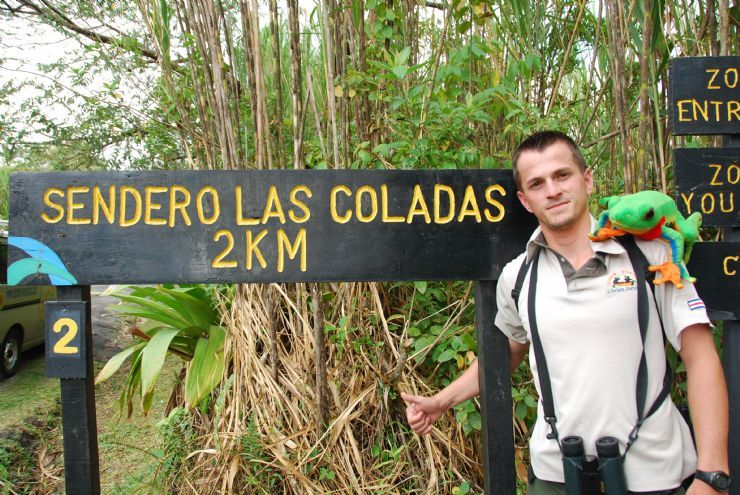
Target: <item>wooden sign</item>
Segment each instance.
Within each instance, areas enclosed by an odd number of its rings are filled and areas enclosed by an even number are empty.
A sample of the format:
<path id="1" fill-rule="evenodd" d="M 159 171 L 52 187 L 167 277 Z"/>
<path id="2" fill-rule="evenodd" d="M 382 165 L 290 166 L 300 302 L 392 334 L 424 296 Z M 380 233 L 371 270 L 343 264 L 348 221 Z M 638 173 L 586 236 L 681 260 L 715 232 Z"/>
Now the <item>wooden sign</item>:
<path id="1" fill-rule="evenodd" d="M 85 336 L 86 320 L 86 302 L 55 301 L 45 303 L 45 335 L 46 357 L 45 364 L 47 378 L 87 378 L 87 348 Z"/>
<path id="2" fill-rule="evenodd" d="M 690 275 L 697 278 L 696 287 L 698 292 L 706 306 L 711 319 L 722 320 L 736 320 L 740 318 L 740 266 L 740 242 L 702 242 L 694 245 L 692 253 L 687 267 Z"/>
<path id="3" fill-rule="evenodd" d="M 505 264 L 522 250 L 535 225 L 535 218 L 524 210 L 517 200 L 511 170 L 351 171 L 216 171 L 11 174 L 8 284 L 67 285 L 169 283 L 441 280 L 452 279 L 481 280 L 496 279 Z"/>
<path id="4" fill-rule="evenodd" d="M 674 135 L 698 134 L 740 134 L 740 57 L 688 57 L 671 59 L 669 69 L 669 110 L 671 130 Z"/>
<path id="5" fill-rule="evenodd" d="M 699 211 L 702 215 L 702 226 L 727 227 L 740 226 L 740 210 L 737 203 L 740 199 L 740 148 L 702 148 L 700 149 L 674 149 L 674 155 L 676 194 L 676 202 L 683 216 Z"/>

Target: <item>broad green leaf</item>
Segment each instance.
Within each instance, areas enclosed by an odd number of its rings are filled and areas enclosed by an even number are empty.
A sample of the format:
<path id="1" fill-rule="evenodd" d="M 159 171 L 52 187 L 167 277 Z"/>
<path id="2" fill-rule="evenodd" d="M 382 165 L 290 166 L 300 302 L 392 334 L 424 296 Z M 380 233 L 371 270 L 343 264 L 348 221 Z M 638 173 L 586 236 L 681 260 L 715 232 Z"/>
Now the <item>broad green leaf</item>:
<path id="1" fill-rule="evenodd" d="M 436 360 L 439 363 L 443 363 L 451 360 L 455 358 L 457 353 L 453 350 L 449 349 L 447 349 L 438 356 Z"/>
<path id="2" fill-rule="evenodd" d="M 394 75 L 395 75 L 397 79 L 402 80 L 406 75 L 408 71 L 408 66 L 404 65 L 399 65 L 394 67 L 393 67 L 392 71 Z"/>
<path id="3" fill-rule="evenodd" d="M 179 328 L 185 326 L 191 326 L 190 322 L 185 319 L 182 314 L 172 308 L 166 304 L 153 301 L 149 299 L 130 295 L 119 294 L 116 297 L 122 300 L 136 305 L 161 315 L 161 319 L 157 320 L 169 324 L 174 327 Z M 163 319 L 168 319 L 170 323 L 169 323 Z"/>
<path id="4" fill-rule="evenodd" d="M 419 293 L 423 294 L 426 292 L 427 286 L 427 282 L 425 281 L 416 281 L 415 280 L 414 285 L 416 289 Z"/>
<path id="5" fill-rule="evenodd" d="M 126 305 L 116 305 L 110 307 L 113 311 L 130 316 L 138 317 L 151 320 L 157 321 L 176 328 L 184 324 L 180 320 L 168 317 L 160 312 L 145 309 L 138 306 Z"/>
<path id="6" fill-rule="evenodd" d="M 152 392 L 158 376 L 164 364 L 165 358 L 168 351 L 170 342 L 178 334 L 179 330 L 172 328 L 168 328 L 158 331 L 147 344 L 142 351 L 141 376 L 142 395 L 144 398 Z M 148 409 L 144 407 L 145 414 Z"/>
<path id="7" fill-rule="evenodd" d="M 121 366 L 130 355 L 144 347 L 145 343 L 143 342 L 125 349 L 112 357 L 99 372 L 95 379 L 94 383 L 96 385 L 110 378 Z"/>
<path id="8" fill-rule="evenodd" d="M 210 326 L 208 339 L 199 339 L 193 358 L 189 365 L 185 388 L 185 399 L 189 408 L 195 407 L 198 403 L 216 387 L 221 380 L 224 368 L 225 358 L 223 347 L 226 333 L 222 327 Z"/>
<path id="9" fill-rule="evenodd" d="M 195 291 L 184 289 L 162 289 L 162 291 L 183 303 L 185 310 L 191 315 L 194 326 L 201 326 L 206 327 L 214 323 L 218 317 L 217 313 L 212 309 L 209 303 L 192 295 Z M 210 301 L 209 296 L 203 292 L 203 297 Z"/>

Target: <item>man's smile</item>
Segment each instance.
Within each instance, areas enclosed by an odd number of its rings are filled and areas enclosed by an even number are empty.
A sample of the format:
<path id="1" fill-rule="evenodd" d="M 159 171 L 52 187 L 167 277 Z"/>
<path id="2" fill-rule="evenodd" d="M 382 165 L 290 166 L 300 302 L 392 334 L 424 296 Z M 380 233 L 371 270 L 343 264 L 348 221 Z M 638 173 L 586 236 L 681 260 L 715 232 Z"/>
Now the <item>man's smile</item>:
<path id="1" fill-rule="evenodd" d="M 551 210 L 559 208 L 568 204 L 569 202 L 569 200 L 562 200 L 564 201 L 560 201 L 551 205 L 546 208 L 547 210 Z"/>

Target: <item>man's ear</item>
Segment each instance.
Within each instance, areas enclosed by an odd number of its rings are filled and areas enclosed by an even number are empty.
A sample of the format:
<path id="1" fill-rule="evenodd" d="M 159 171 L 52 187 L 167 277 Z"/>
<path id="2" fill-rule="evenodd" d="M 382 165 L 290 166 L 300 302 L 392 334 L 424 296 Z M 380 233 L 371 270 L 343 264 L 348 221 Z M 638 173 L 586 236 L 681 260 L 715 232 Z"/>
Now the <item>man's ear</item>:
<path id="1" fill-rule="evenodd" d="M 593 189 L 593 178 L 592 173 L 590 169 L 586 169 L 583 174 L 586 181 L 586 187 L 588 196 L 592 193 Z"/>
<path id="2" fill-rule="evenodd" d="M 517 191 L 517 196 L 519 200 L 523 206 L 528 212 L 532 213 L 532 210 L 527 201 L 524 194 L 520 191 Z"/>

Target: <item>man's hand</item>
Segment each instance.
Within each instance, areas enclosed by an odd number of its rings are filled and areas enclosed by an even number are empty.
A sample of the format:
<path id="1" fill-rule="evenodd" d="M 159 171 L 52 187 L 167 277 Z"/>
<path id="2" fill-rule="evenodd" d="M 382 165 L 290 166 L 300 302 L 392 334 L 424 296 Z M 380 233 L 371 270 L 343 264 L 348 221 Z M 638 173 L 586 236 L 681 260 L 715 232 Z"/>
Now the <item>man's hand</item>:
<path id="1" fill-rule="evenodd" d="M 710 485 L 699 480 L 694 480 L 691 484 L 686 492 L 686 495 L 720 495 L 724 492 L 719 492 L 713 489 Z"/>
<path id="2" fill-rule="evenodd" d="M 406 402 L 407 406 L 406 410 L 407 420 L 413 431 L 420 435 L 424 435 L 430 433 L 434 422 L 445 412 L 445 408 L 436 397 L 426 397 L 413 395 L 402 392 L 401 397 Z"/>

